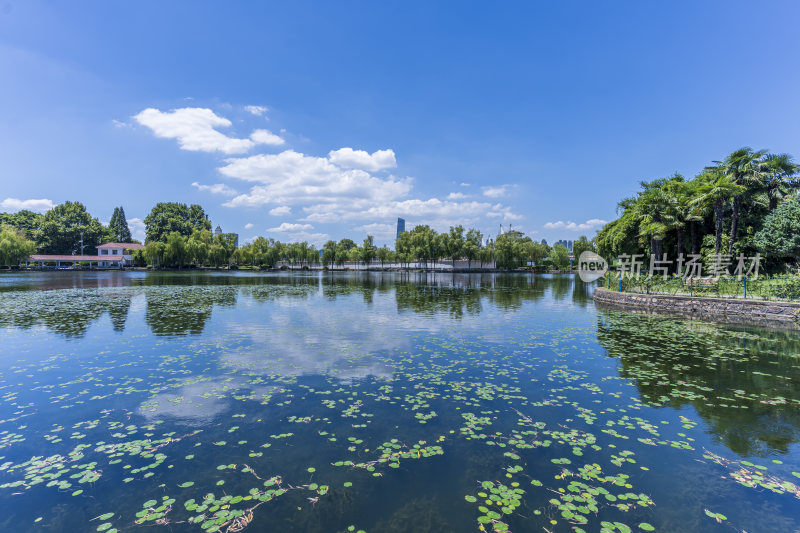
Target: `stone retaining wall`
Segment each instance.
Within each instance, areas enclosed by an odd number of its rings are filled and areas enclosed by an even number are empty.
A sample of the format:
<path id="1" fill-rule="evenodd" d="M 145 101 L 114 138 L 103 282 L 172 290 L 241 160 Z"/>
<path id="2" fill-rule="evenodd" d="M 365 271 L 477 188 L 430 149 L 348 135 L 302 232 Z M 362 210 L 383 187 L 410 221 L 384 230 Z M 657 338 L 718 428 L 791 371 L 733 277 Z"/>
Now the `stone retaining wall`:
<path id="1" fill-rule="evenodd" d="M 631 311 L 662 312 L 677 314 L 691 318 L 719 320 L 747 325 L 779 325 L 785 327 L 800 327 L 800 303 L 702 297 L 693 297 L 673 295 L 650 295 L 637 293 L 619 292 L 597 287 L 594 291 L 594 301 L 601 305 Z"/>

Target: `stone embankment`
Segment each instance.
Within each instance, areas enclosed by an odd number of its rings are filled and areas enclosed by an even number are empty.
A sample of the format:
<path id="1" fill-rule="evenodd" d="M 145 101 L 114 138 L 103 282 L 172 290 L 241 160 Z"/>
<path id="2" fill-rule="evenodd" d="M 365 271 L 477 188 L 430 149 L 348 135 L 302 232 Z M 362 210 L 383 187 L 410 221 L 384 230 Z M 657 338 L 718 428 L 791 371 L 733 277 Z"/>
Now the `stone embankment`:
<path id="1" fill-rule="evenodd" d="M 800 303 L 704 297 L 692 297 L 686 296 L 619 292 L 597 287 L 594 292 L 594 300 L 602 307 L 606 306 L 611 308 L 637 312 L 651 312 L 677 314 L 685 317 L 716 321 L 732 322 L 743 325 L 764 325 L 788 327 L 800 327 Z"/>

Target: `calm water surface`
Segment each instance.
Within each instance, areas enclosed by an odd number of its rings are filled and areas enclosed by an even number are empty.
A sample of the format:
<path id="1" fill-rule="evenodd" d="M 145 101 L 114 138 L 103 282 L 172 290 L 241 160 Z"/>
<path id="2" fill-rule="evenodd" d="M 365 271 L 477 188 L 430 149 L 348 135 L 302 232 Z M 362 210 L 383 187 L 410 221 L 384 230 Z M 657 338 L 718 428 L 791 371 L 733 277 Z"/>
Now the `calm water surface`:
<path id="1" fill-rule="evenodd" d="M 364 274 L 345 275 L 165 274 L 104 272 L 0 275 L 0 531 L 197 531 L 366 532 L 567 531 L 800 531 L 800 334 L 791 331 L 748 329 L 596 309 L 589 287 L 569 276 Z"/>

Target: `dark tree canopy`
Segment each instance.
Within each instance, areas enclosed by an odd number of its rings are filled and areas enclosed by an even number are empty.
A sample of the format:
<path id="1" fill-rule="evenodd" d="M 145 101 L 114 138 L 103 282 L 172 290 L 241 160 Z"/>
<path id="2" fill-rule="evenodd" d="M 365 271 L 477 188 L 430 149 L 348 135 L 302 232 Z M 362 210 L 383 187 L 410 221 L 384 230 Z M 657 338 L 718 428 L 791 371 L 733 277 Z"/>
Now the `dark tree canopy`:
<path id="1" fill-rule="evenodd" d="M 124 243 L 128 243 L 132 242 L 132 238 L 123 207 L 120 206 L 115 208 L 109 223 L 109 232 L 114 242 Z"/>
<path id="2" fill-rule="evenodd" d="M 765 218 L 763 228 L 754 236 L 754 244 L 764 255 L 800 261 L 800 196 L 795 196 L 781 204 Z"/>
<path id="3" fill-rule="evenodd" d="M 105 230 L 97 218 L 93 218 L 87 211 L 84 205 L 79 202 L 66 202 L 55 207 L 44 215 L 39 239 L 37 243 L 39 251 L 46 254 L 81 254 L 80 246 L 81 234 L 83 234 L 84 254 L 96 254 L 96 247 L 101 243 Z"/>
<path id="4" fill-rule="evenodd" d="M 144 220 L 146 228 L 146 242 L 160 241 L 165 243 L 169 233 L 176 232 L 185 237 L 189 236 L 196 230 L 211 230 L 211 224 L 202 207 L 196 204 L 189 206 L 185 204 L 172 202 L 163 202 L 155 205 L 148 216 Z"/>
<path id="5" fill-rule="evenodd" d="M 15 213 L 0 213 L 0 224 L 5 224 L 18 229 L 24 232 L 28 239 L 35 240 L 40 229 L 44 219 L 44 215 L 27 210 L 22 210 Z"/>

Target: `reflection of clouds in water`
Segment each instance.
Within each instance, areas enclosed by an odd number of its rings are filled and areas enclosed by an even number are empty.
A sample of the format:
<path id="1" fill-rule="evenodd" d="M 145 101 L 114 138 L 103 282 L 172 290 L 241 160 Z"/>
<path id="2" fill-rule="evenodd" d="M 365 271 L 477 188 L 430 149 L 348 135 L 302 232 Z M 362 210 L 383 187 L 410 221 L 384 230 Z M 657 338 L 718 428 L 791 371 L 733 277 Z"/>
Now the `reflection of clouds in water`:
<path id="1" fill-rule="evenodd" d="M 202 425 L 210 423 L 215 417 L 228 410 L 230 403 L 229 392 L 247 387 L 256 396 L 267 395 L 275 391 L 277 387 L 269 386 L 253 386 L 243 379 L 220 378 L 193 380 L 184 384 L 169 392 L 160 393 L 148 399 L 140 405 L 138 412 L 149 420 L 168 418 L 176 419 L 175 422 L 190 425 Z"/>
<path id="2" fill-rule="evenodd" d="M 381 378 L 390 378 L 393 370 L 380 359 L 386 354 L 411 347 L 409 339 L 399 335 L 397 324 L 363 308 L 356 312 L 337 307 L 336 312 L 324 302 L 316 306 L 303 301 L 301 305 L 280 306 L 278 312 L 269 313 L 268 320 L 248 324 L 238 323 L 231 327 L 231 333 L 249 339 L 249 345 L 222 355 L 221 365 L 271 375 L 293 376 L 315 374 L 329 375 L 345 381 L 371 376 Z"/>

